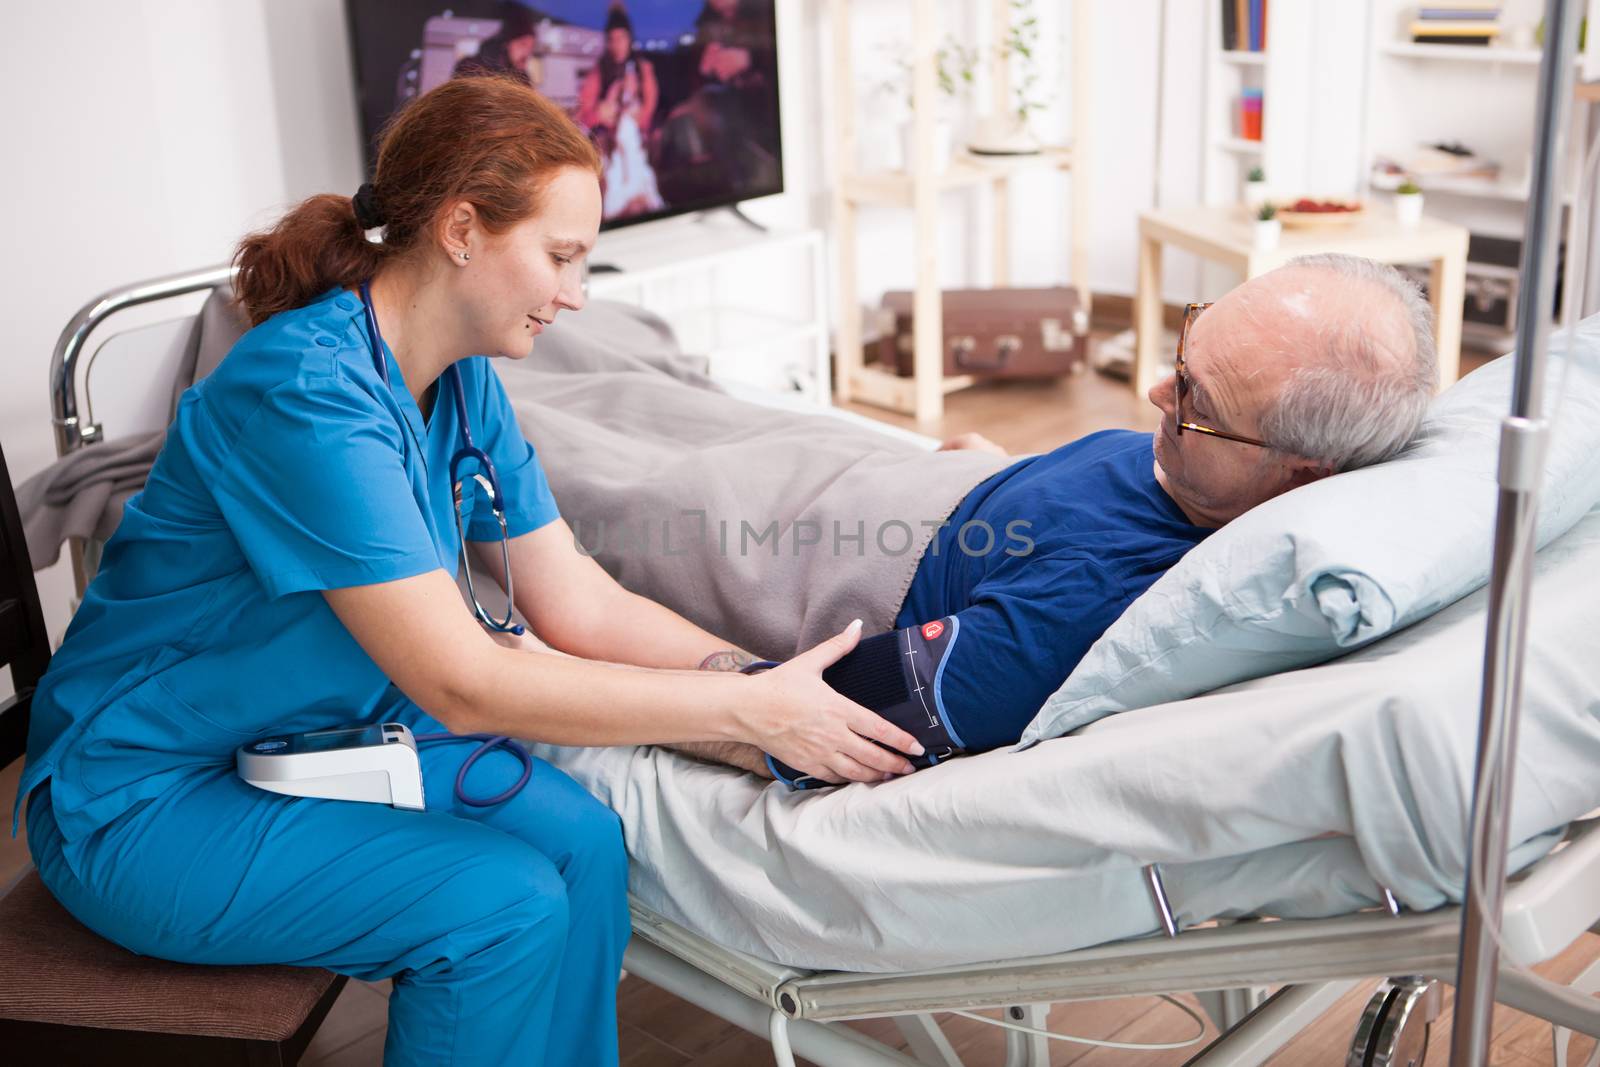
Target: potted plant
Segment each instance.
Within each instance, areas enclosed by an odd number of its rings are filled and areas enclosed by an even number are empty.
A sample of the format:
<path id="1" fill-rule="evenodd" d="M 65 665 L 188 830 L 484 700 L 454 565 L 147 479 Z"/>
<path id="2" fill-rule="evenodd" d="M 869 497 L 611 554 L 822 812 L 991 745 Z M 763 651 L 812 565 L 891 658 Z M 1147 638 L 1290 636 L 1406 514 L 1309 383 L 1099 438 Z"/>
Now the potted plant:
<path id="1" fill-rule="evenodd" d="M 951 159 L 954 140 L 952 106 L 968 97 L 974 81 L 977 52 L 950 38 L 935 54 L 935 79 L 938 97 L 934 115 L 934 164 L 941 172 Z M 904 170 L 913 170 L 915 159 L 915 118 L 913 92 L 914 66 L 906 56 L 907 48 L 901 47 L 890 61 L 898 76 L 881 84 L 880 89 L 898 95 L 904 104 L 906 115 L 901 127 Z"/>
<path id="2" fill-rule="evenodd" d="M 1424 199 L 1421 188 L 1409 178 L 1396 188 L 1395 205 L 1397 219 L 1400 224 L 1406 226 L 1415 226 L 1421 221 Z"/>
<path id="3" fill-rule="evenodd" d="M 1267 185 L 1262 166 L 1253 166 L 1249 171 L 1243 186 L 1243 201 L 1246 207 L 1254 214 L 1268 200 Z"/>
<path id="4" fill-rule="evenodd" d="M 1282 223 L 1277 216 L 1277 207 L 1268 201 L 1259 206 L 1255 214 L 1254 231 L 1254 245 L 1256 249 L 1264 250 L 1276 247 L 1281 237 Z"/>
<path id="5" fill-rule="evenodd" d="M 998 113 L 987 116 L 979 122 L 968 147 L 977 154 L 1002 155 L 1034 154 L 1041 150 L 1041 143 L 1032 128 L 1032 119 L 1049 105 L 1049 96 L 1043 91 L 1037 51 L 1041 33 L 1033 0 L 1010 0 L 1011 16 L 1005 37 L 995 45 L 999 61 L 1010 66 L 1011 79 L 1010 100 L 994 102 Z"/>

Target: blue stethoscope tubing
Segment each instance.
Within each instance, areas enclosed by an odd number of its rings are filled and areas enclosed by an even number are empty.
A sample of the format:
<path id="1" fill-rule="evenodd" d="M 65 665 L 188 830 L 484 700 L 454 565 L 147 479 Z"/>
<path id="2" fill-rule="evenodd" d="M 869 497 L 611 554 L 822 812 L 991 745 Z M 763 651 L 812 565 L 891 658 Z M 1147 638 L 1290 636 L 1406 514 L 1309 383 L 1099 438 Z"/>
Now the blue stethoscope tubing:
<path id="1" fill-rule="evenodd" d="M 462 803 L 474 807 L 491 807 L 503 803 L 518 794 L 531 778 L 533 767 L 531 754 L 521 743 L 507 736 L 482 733 L 462 734 L 435 732 L 415 735 L 415 742 L 478 741 L 479 745 L 460 766 L 454 782 L 454 794 Z M 505 509 L 499 481 L 490 458 L 476 446 L 472 437 L 468 411 L 458 368 L 453 363 L 443 372 L 450 376 L 450 388 L 456 409 L 463 445 L 451 458 L 449 475 L 452 486 L 457 482 L 457 467 L 466 459 L 476 460 L 486 474 L 493 510 L 502 515 Z M 469 794 L 465 788 L 465 780 L 471 768 L 484 756 L 496 748 L 504 748 L 520 761 L 522 770 L 518 779 L 503 792 L 486 797 Z M 375 367 L 386 388 L 391 386 L 381 333 L 370 295 L 370 280 L 363 280 L 359 287 Z M 480 609 L 476 616 L 491 627 L 519 635 L 524 632 L 520 625 L 500 625 Z"/>
<path id="2" fill-rule="evenodd" d="M 492 807 L 509 800 L 518 794 L 531 778 L 533 766 L 531 755 L 520 743 L 506 736 L 479 733 L 467 734 L 455 734 L 448 731 L 414 735 L 414 740 L 419 743 L 455 741 L 478 741 L 478 747 L 467 757 L 458 770 L 454 784 L 454 794 L 462 803 L 474 807 Z M 469 794 L 465 787 L 466 777 L 475 763 L 495 748 L 504 748 L 519 760 L 522 766 L 521 774 L 513 784 L 500 793 L 485 797 Z"/>

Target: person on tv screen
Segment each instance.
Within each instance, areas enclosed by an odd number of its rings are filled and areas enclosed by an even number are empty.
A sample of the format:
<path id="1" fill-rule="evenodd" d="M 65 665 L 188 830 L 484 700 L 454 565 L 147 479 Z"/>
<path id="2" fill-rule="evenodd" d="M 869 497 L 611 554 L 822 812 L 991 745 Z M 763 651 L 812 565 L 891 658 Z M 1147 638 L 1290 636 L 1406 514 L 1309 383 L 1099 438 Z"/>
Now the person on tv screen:
<path id="1" fill-rule="evenodd" d="M 636 51 L 633 24 L 624 6 L 618 2 L 610 8 L 604 28 L 604 49 L 598 62 L 586 73 L 580 86 L 577 119 L 585 126 L 605 159 L 603 211 L 606 219 L 658 212 L 666 206 L 657 186 L 656 175 L 648 156 L 649 134 L 660 95 L 653 64 Z"/>
<path id="2" fill-rule="evenodd" d="M 775 39 L 770 4 L 746 0 L 707 0 L 695 23 L 694 66 L 701 84 L 716 83 L 746 92 L 770 93 L 770 80 L 775 72 Z"/>
<path id="3" fill-rule="evenodd" d="M 747 190 L 772 188 L 779 184 L 779 119 L 776 106 L 777 67 L 772 5 L 764 0 L 706 0 L 694 23 L 694 38 L 690 53 L 691 93 L 671 111 L 663 125 L 657 161 L 665 196 L 673 202 L 723 198 Z"/>
<path id="4" fill-rule="evenodd" d="M 577 118 L 589 131 L 606 130 L 614 133 L 623 118 L 632 118 L 642 136 L 648 138 L 659 99 L 659 89 L 654 68 L 650 61 L 637 52 L 632 22 L 624 6 L 616 3 L 609 11 L 604 30 L 605 39 L 604 50 L 599 61 L 585 76 L 581 85 Z"/>
<path id="5" fill-rule="evenodd" d="M 462 58 L 454 68 L 455 76 L 508 73 L 536 88 L 542 80 L 539 76 L 539 53 L 535 17 L 533 11 L 514 0 L 503 0 L 496 7 L 495 17 L 500 21 L 500 28 L 480 45 L 476 54 Z"/>

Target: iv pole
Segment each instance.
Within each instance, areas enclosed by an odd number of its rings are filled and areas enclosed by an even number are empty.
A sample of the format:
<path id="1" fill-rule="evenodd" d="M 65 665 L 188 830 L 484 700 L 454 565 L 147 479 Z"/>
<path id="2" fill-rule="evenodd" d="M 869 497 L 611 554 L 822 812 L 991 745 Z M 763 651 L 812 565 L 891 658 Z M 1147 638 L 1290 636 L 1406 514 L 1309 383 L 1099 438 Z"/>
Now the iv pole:
<path id="1" fill-rule="evenodd" d="M 1540 67 L 1533 164 L 1521 264 L 1522 302 L 1519 308 L 1511 412 L 1501 425 L 1497 507 L 1473 809 L 1486 817 L 1472 827 L 1459 954 L 1450 1067 L 1481 1067 L 1486 1063 L 1498 972 L 1498 935 L 1505 887 L 1509 821 L 1534 551 L 1535 523 L 1548 429 L 1543 413 L 1544 377 L 1560 205 L 1556 187 L 1566 126 L 1579 5 L 1565 0 L 1546 0 L 1544 52 Z M 1482 885 L 1475 886 L 1475 871 L 1483 875 Z"/>

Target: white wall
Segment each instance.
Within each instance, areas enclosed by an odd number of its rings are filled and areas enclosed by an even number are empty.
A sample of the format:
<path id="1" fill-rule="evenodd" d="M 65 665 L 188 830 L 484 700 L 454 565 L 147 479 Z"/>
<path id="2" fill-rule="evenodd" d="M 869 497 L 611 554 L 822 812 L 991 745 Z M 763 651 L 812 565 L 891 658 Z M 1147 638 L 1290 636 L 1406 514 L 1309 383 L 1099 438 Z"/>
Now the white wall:
<path id="1" fill-rule="evenodd" d="M 0 39 L 0 98 L 5 99 L 13 164 L 0 171 L 0 202 L 7 206 L 10 254 L 0 259 L 7 342 L 0 353 L 0 437 L 13 478 L 20 481 L 54 459 L 46 375 L 53 343 L 69 317 L 94 294 L 126 282 L 223 261 L 240 234 L 272 216 L 285 197 L 285 174 L 262 3 L 215 3 L 210 0 L 62 0 L 19 10 Z M 54 634 L 64 626 L 71 583 L 65 565 L 58 565 L 40 579 L 47 617 Z"/>
<path id="2" fill-rule="evenodd" d="M 12 254 L 0 262 L 8 342 L 0 352 L 0 435 L 14 479 L 24 479 L 54 459 L 46 378 L 51 349 L 66 320 L 95 293 L 130 281 L 223 262 L 243 233 L 272 219 L 288 203 L 316 191 L 355 189 L 361 168 L 342 0 L 58 0 L 21 9 L 0 43 L 0 97 L 9 101 L 9 144 L 22 146 L 21 164 L 0 171 L 0 202 L 9 208 Z M 1092 78 L 1095 157 L 1086 179 L 1093 185 L 1090 287 L 1101 292 L 1132 293 L 1135 284 L 1135 214 L 1156 197 L 1193 199 L 1200 180 L 1173 110 L 1198 109 L 1201 49 L 1162 24 L 1181 24 L 1194 0 L 1123 0 L 1096 4 Z M 828 211 L 826 114 L 829 36 L 820 3 L 779 0 L 789 193 L 754 205 L 751 213 L 773 222 L 826 225 Z M 1067 270 L 1065 180 L 1042 173 L 1024 178 L 1013 201 L 1014 280 L 1021 285 L 1063 279 Z M 874 304 L 884 287 L 910 285 L 909 219 L 885 210 L 869 214 L 861 230 L 872 251 L 863 264 L 861 300 Z M 978 193 L 952 196 L 943 241 L 948 284 L 980 282 L 987 268 L 986 205 Z M 901 0 L 828 0 L 855 8 L 858 70 L 910 35 Z M 1069 48 L 1070 8 L 1057 0 L 1039 0 L 1045 63 L 1059 63 Z M 71 578 L 60 564 L 41 577 L 51 632 L 59 633 L 67 617 Z M 944 0 L 949 26 L 976 35 L 987 23 L 976 0 Z M 1070 98 L 1063 87 L 1039 127 L 1050 138 L 1070 135 Z M 1187 299 L 1191 286 L 1177 269 L 1168 275 L 1172 299 Z M 1166 101 L 1158 164 L 1158 92 Z M 863 96 L 863 105 L 882 112 L 884 98 Z M 892 121 L 878 126 L 876 135 L 894 137 Z"/>

